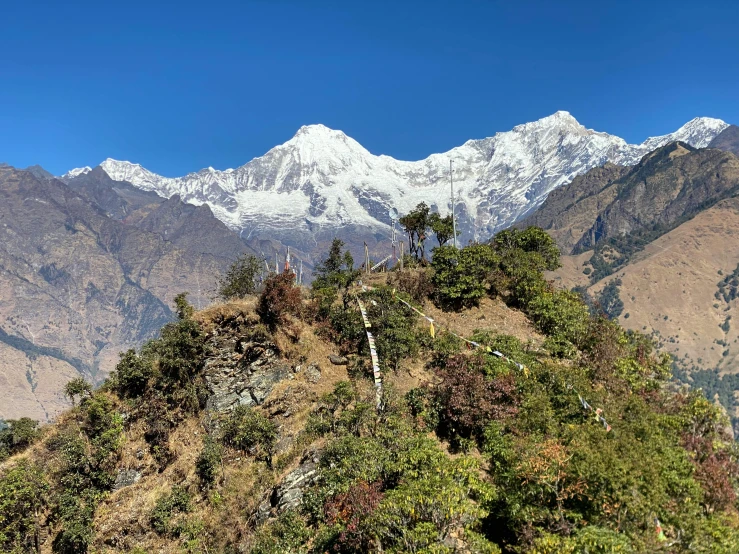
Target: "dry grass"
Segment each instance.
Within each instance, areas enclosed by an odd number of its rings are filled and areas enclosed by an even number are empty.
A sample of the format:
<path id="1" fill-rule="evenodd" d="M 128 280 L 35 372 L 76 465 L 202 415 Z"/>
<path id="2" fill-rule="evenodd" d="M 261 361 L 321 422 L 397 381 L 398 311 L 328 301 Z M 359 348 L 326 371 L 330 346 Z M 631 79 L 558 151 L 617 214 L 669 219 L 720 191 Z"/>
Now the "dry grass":
<path id="1" fill-rule="evenodd" d="M 739 199 L 730 199 L 721 202 L 652 242 L 641 252 L 634 256 L 628 265 L 621 270 L 590 287 L 591 293 L 597 293 L 612 279 L 621 278 L 620 296 L 625 308 L 618 322 L 625 327 L 648 334 L 655 333 L 662 349 L 686 360 L 687 364 L 707 368 L 719 367 L 721 372 L 739 372 L 739 329 L 738 300 L 728 303 L 714 297 L 720 280 L 734 271 L 739 261 Z M 732 316 L 729 333 L 725 333 L 721 327 L 727 316 Z M 563 261 L 565 268 L 574 261 L 564 256 Z M 562 285 L 569 283 L 566 273 L 562 273 Z M 722 346 L 716 341 L 725 341 L 729 346 Z"/>
<path id="2" fill-rule="evenodd" d="M 445 312 L 437 308 L 428 302 L 423 311 L 437 322 L 437 327 L 442 329 L 446 328 L 464 337 L 469 337 L 478 329 L 488 330 L 498 334 L 513 335 L 523 342 L 531 341 L 536 347 L 543 342 L 544 337 L 534 329 L 531 323 L 522 312 L 509 308 L 500 298 L 484 298 L 478 306 L 458 312 Z"/>
<path id="3" fill-rule="evenodd" d="M 275 485 L 297 466 L 306 450 L 322 447 L 324 438 L 312 443 L 303 430 L 320 397 L 332 390 L 337 382 L 350 379 L 345 365 L 333 365 L 327 357 L 338 352 L 336 347 L 317 335 L 313 326 L 293 319 L 288 330 L 278 330 L 272 337 L 282 356 L 294 368 L 301 367 L 291 378 L 278 383 L 259 409 L 278 425 L 280 437 L 273 471 L 241 452 L 226 451 L 222 473 L 213 491 L 201 491 L 194 465 L 204 443 L 206 414 L 186 419 L 173 429 L 169 438 L 169 448 L 174 454 L 172 460 L 161 473 L 144 438 L 146 423 L 136 419 L 128 426 L 118 468 L 140 471 L 141 479 L 133 485 L 111 493 L 101 502 L 95 517 L 96 538 L 94 546 L 98 552 L 123 552 L 138 547 L 147 552 L 182 552 L 182 541 L 159 536 L 151 528 L 150 517 L 157 500 L 177 485 L 186 488 L 192 494 L 192 512 L 183 517 L 191 521 L 200 521 L 204 527 L 202 545 L 215 552 L 225 544 L 243 544 L 253 530 L 253 514 Z M 446 327 L 463 336 L 470 336 L 477 328 L 508 334 L 539 344 L 542 339 L 522 314 L 511 310 L 500 300 L 484 299 L 478 307 L 458 313 L 442 312 L 429 303 L 422 310 L 435 319 L 438 332 Z M 256 298 L 213 305 L 194 315 L 208 333 L 225 319 L 242 317 L 247 324 L 259 321 L 255 314 Z M 428 356 L 424 355 L 405 361 L 399 371 L 384 375 L 384 381 L 401 394 L 432 380 L 434 376 L 427 370 Z M 370 379 L 357 379 L 356 383 L 360 396 L 372 397 L 374 385 Z M 47 431 L 49 437 L 77 417 L 72 411 L 60 416 L 59 424 Z M 23 456 L 38 458 L 51 455 L 42 444 L 31 448 Z M 304 369 L 312 363 L 320 368 L 321 378 L 312 383 Z M 386 283 L 387 274 L 366 276 L 363 282 L 375 285 Z M 118 401 L 118 408 L 126 412 L 128 407 Z M 427 329 L 427 323 L 419 317 L 419 324 Z M 50 547 L 50 540 L 43 547 Z"/>

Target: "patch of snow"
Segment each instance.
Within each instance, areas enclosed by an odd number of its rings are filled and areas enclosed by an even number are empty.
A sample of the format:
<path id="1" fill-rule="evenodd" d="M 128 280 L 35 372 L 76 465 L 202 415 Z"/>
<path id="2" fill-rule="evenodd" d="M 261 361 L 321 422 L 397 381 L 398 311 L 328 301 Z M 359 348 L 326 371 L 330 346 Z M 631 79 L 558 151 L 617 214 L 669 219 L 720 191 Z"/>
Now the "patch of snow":
<path id="1" fill-rule="evenodd" d="M 72 169 L 60 177 L 63 181 L 64 179 L 77 177 L 77 176 L 89 173 L 93 169 L 86 165 L 85 167 Z"/>

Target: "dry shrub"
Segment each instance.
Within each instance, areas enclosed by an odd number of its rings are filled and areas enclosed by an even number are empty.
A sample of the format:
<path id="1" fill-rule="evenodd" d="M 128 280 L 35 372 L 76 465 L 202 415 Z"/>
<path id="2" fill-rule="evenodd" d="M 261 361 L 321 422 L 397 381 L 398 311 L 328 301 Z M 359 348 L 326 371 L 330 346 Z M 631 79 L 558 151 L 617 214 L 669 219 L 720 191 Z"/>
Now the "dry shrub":
<path id="1" fill-rule="evenodd" d="M 436 371 L 441 380 L 435 390 L 436 402 L 440 409 L 440 422 L 442 430 L 452 436 L 456 435 L 465 438 L 479 437 L 482 433 L 484 425 L 491 420 L 500 420 L 514 416 L 518 410 L 518 401 L 515 380 L 512 374 L 504 375 L 491 379 L 482 374 L 485 362 L 481 357 L 459 354 L 449 358 L 443 367 Z"/>
<path id="2" fill-rule="evenodd" d="M 294 286 L 295 275 L 289 271 L 278 274 L 272 275 L 265 281 L 263 290 L 259 297 L 256 311 L 262 320 L 271 330 L 275 330 L 278 326 L 285 326 L 288 322 L 287 315 L 300 316 L 302 304 L 301 292 L 299 287 Z"/>
<path id="3" fill-rule="evenodd" d="M 431 279 L 431 270 L 427 269 L 408 270 L 391 274 L 388 280 L 388 284 L 400 291 L 407 293 L 418 303 L 422 303 L 432 295 L 435 289 Z"/>

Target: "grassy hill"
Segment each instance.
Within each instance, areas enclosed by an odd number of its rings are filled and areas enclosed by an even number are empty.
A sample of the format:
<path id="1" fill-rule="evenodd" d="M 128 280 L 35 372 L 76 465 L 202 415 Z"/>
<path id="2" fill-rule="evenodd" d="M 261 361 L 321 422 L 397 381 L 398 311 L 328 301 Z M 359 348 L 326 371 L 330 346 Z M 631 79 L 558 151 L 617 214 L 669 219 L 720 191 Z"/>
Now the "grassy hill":
<path id="1" fill-rule="evenodd" d="M 592 315 L 575 294 L 551 288 L 542 274 L 560 263 L 552 240 L 539 229 L 501 232 L 490 245 L 437 248 L 432 266 L 368 278 L 357 273 L 337 242 L 319 268 L 311 291 L 295 288 L 289 273 L 271 277 L 258 297 L 234 300 L 196 313 L 180 296 L 176 310 L 180 319 L 165 326 L 157 339 L 124 354 L 107 384 L 93 393 L 80 381 L 66 388 L 77 404 L 53 425 L 37 430 L 30 421 L 12 421 L 0 434 L 0 548 L 12 552 L 248 552 L 259 553 L 442 552 L 726 552 L 739 551 L 737 446 L 726 436 L 727 417 L 701 394 L 673 388 L 669 379 L 669 360 L 655 352 L 648 338 Z M 379 403 L 359 300 L 370 323 L 382 375 Z"/>

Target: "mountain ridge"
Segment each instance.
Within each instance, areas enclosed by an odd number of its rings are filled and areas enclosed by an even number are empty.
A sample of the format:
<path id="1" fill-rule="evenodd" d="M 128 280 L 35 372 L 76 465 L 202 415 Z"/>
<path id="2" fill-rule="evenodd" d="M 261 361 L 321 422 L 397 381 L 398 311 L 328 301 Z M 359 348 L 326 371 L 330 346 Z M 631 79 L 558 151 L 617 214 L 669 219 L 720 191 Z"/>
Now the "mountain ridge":
<path id="1" fill-rule="evenodd" d="M 0 168 L 0 360 L 0 418 L 28 416 L 47 421 L 68 404 L 61 391 L 65 383 L 79 374 L 97 382 L 114 367 L 120 351 L 139 345 L 173 317 L 171 302 L 176 293 L 187 291 L 196 307 L 208 304 L 216 279 L 240 253 L 252 252 L 247 245 L 213 216 L 208 206 L 192 206 L 175 197 L 165 199 L 122 182 L 115 182 L 100 168 L 65 182 L 45 177 L 43 171 L 20 170 L 7 166 Z"/>
<path id="2" fill-rule="evenodd" d="M 626 165 L 635 165 L 642 156 L 656 147 L 678 139 L 697 147 L 704 147 L 729 125 L 713 118 L 695 118 L 673 133 L 649 138 L 639 145 L 631 145 L 619 137 L 585 128 L 568 112 L 561 111 L 534 122 L 525 123 L 483 139 L 473 139 L 444 153 L 433 154 L 419 161 L 401 161 L 386 155 L 375 155 L 344 133 L 319 124 L 301 127 L 291 139 L 237 168 L 222 171 L 208 168 L 176 178 L 162 177 L 137 164 L 107 158 L 100 166 L 115 180 L 126 181 L 167 198 L 176 194 L 188 203 L 209 205 L 216 216 L 234 230 L 247 235 L 266 233 L 292 246 L 311 250 L 318 240 L 317 235 L 327 230 L 340 231 L 348 227 L 360 227 L 387 238 L 390 234 L 388 210 L 393 207 L 405 214 L 422 200 L 444 214 L 450 210 L 449 185 L 449 161 L 454 162 L 454 181 L 459 227 L 463 231 L 462 240 L 483 239 L 535 209 L 551 191 L 591 168 L 609 161 Z M 61 176 L 65 180 L 89 170 L 81 167 Z"/>

